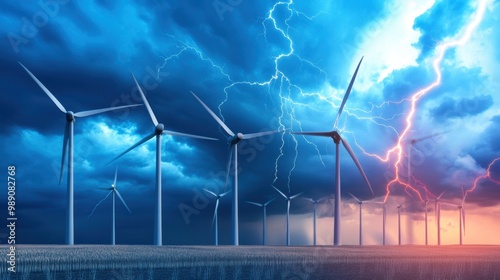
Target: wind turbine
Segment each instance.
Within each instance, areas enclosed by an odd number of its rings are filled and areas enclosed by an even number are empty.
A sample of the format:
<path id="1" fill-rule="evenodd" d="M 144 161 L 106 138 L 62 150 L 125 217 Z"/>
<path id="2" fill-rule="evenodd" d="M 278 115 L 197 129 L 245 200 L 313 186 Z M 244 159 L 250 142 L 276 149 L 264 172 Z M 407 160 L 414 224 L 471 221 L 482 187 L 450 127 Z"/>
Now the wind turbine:
<path id="1" fill-rule="evenodd" d="M 231 191 L 228 191 L 218 195 L 211 191 L 206 189 L 203 190 L 216 198 L 216 202 L 213 219 L 212 221 L 212 225 L 213 227 L 215 221 L 215 245 L 218 246 L 218 212 L 219 200 L 222 196 L 223 197 L 229 193 Z"/>
<path id="2" fill-rule="evenodd" d="M 448 133 L 450 131 L 445 131 L 443 132 L 435 133 L 431 135 L 424 136 L 419 138 L 414 138 L 407 141 L 408 144 L 407 159 L 408 184 L 411 186 L 411 151 L 414 145 L 419 142 L 424 140 Z"/>
<path id="3" fill-rule="evenodd" d="M 425 206 L 425 245 L 428 245 L 428 204 L 429 200 L 427 197 L 425 201 L 424 200 Z"/>
<path id="4" fill-rule="evenodd" d="M 263 208 L 263 236 L 262 245 L 265 246 L 266 244 L 266 208 L 268 204 L 269 204 L 276 199 L 274 198 L 272 198 L 272 199 L 263 204 L 258 203 L 249 201 L 246 201 L 247 203 L 258 206 Z"/>
<path id="5" fill-rule="evenodd" d="M 363 245 L 362 238 L 362 207 L 363 203 L 369 202 L 371 201 L 362 201 L 357 198 L 357 197 L 350 193 L 349 194 L 350 195 L 354 198 L 359 205 L 359 221 L 360 219 L 359 226 L 359 245 Z M 384 204 L 384 208 L 385 210 L 385 206 Z"/>
<path id="6" fill-rule="evenodd" d="M 382 244 L 385 245 L 386 245 L 386 240 L 385 236 L 386 228 L 386 203 L 385 201 L 379 202 L 375 202 L 375 201 L 371 203 L 380 204 L 381 204 L 383 208 L 383 212 L 382 213 L 383 217 L 382 222 Z"/>
<path id="7" fill-rule="evenodd" d="M 328 137 L 332 138 L 336 146 L 336 157 L 335 161 L 336 166 L 335 175 L 335 197 L 334 230 L 334 245 L 338 246 L 341 245 L 341 229 L 340 231 L 341 223 L 341 196 L 340 173 L 340 152 L 339 145 L 341 141 L 348 152 L 359 170 L 369 188 L 373 194 L 372 188 L 359 162 L 347 141 L 341 137 L 337 127 L 338 121 L 350 93 L 363 58 L 361 58 L 360 62 L 359 62 L 345 94 L 335 120 L 333 128 L 334 130 L 326 132 L 292 132 L 292 134 L 308 135 L 315 136 Z"/>
<path id="8" fill-rule="evenodd" d="M 161 158 L 161 139 L 162 135 L 181 136 L 210 140 L 218 140 L 213 138 L 188 134 L 165 130 L 163 124 L 159 123 L 134 75 L 132 74 L 134 80 L 152 121 L 155 126 L 155 128 L 153 132 L 142 139 L 125 151 L 120 154 L 110 161 L 110 163 L 116 160 L 132 150 L 156 136 L 156 192 L 157 198 L 155 206 L 154 242 L 154 245 L 162 246 L 162 195 Z"/>
<path id="9" fill-rule="evenodd" d="M 434 200 L 435 204 L 435 214 L 437 226 L 437 245 L 441 245 L 441 241 L 440 226 L 440 205 L 439 201 L 444 194 L 445 193 L 444 191 Z"/>
<path id="10" fill-rule="evenodd" d="M 117 169 L 116 167 L 114 181 L 110 188 L 97 188 L 103 190 L 107 190 L 111 191 L 108 194 L 108 195 L 112 193 L 113 204 L 112 219 L 112 245 L 115 245 L 115 194 L 116 194 L 128 211 L 130 214 L 131 212 L 129 208 L 120 194 L 117 188 L 116 189 L 117 179 Z"/>
<path id="11" fill-rule="evenodd" d="M 460 205 L 444 202 L 442 202 L 442 203 L 453 206 L 458 208 L 459 212 L 459 229 L 460 227 L 459 234 L 459 240 L 461 246 L 462 244 L 463 234 L 464 232 L 465 235 L 465 212 L 464 205 L 467 194 L 463 192 L 463 188 L 462 191 L 462 200 Z M 463 232 L 462 231 L 462 226 L 463 228 Z"/>
<path id="12" fill-rule="evenodd" d="M 316 246 L 317 235 L 316 232 L 316 221 L 317 217 L 316 212 L 317 204 L 325 200 L 326 199 L 328 199 L 328 197 L 324 197 L 318 200 L 315 200 L 311 198 L 303 198 L 313 203 L 313 241 L 313 245 Z"/>
<path id="13" fill-rule="evenodd" d="M 248 134 L 238 133 L 235 134 L 215 113 L 192 92 L 193 96 L 194 96 L 206 110 L 217 122 L 224 130 L 228 134 L 227 142 L 228 142 L 230 151 L 228 165 L 227 164 L 226 185 L 227 183 L 232 159 L 232 155 L 234 152 L 234 180 L 233 193 L 232 216 L 232 237 L 233 245 L 239 245 L 239 231 L 238 210 L 238 143 L 242 140 L 246 140 L 261 137 L 267 135 L 273 134 L 279 131 L 271 131 Z M 234 147 L 234 150 L 230 149 Z"/>
<path id="14" fill-rule="evenodd" d="M 393 202 L 397 205 L 398 215 L 398 245 L 401 245 L 401 209 L 403 205 L 404 204 L 398 204 L 397 202 Z"/>
<path id="15" fill-rule="evenodd" d="M 275 190 L 279 192 L 287 201 L 287 205 L 286 222 L 286 245 L 289 246 L 290 244 L 290 239 L 289 224 L 289 220 L 290 204 L 291 200 L 301 195 L 304 192 L 301 192 L 292 196 L 289 197 L 287 196 L 282 192 L 278 189 L 276 187 L 272 186 Z"/>
<path id="16" fill-rule="evenodd" d="M 75 113 L 72 111 L 68 111 L 46 87 L 22 64 L 18 62 L 46 94 L 58 108 L 61 112 L 65 114 L 66 120 L 66 124 L 64 133 L 62 153 L 61 168 L 59 182 L 61 184 L 66 156 L 66 152 L 68 152 L 68 158 L 67 207 L 67 217 L 66 240 L 66 245 L 74 245 L 74 163 L 74 126 L 75 118 L 90 116 L 110 111 L 133 107 L 142 105 L 141 104 L 121 106 L 79 112 Z"/>
<path id="17" fill-rule="evenodd" d="M 459 211 L 460 235 L 460 245 L 462 245 L 462 237 L 463 239 L 462 232 L 462 224 L 463 226 L 463 235 L 465 235 L 465 210 L 464 206 L 466 197 L 467 196 L 467 192 L 464 193 L 462 188 L 463 196 L 460 206 L 459 204 L 458 207 Z M 463 220 L 463 225 L 462 223 Z"/>

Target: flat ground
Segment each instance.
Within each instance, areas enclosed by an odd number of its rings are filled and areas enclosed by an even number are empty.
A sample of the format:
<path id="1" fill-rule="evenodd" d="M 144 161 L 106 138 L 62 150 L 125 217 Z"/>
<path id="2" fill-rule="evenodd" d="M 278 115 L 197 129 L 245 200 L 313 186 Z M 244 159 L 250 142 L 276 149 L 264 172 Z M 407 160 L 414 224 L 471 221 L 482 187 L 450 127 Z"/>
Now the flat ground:
<path id="1" fill-rule="evenodd" d="M 115 279 L 119 280 L 132 279 L 496 279 L 500 279 L 500 246 L 361 246 L 343 246 L 339 247 L 323 246 L 314 247 L 256 246 L 182 246 L 98 245 L 80 245 L 72 246 L 50 245 L 17 245 L 16 274 L 7 272 L 8 263 L 4 261 L 0 262 L 0 279 Z M 2 245 L 2 252 L 6 252 L 6 247 Z"/>

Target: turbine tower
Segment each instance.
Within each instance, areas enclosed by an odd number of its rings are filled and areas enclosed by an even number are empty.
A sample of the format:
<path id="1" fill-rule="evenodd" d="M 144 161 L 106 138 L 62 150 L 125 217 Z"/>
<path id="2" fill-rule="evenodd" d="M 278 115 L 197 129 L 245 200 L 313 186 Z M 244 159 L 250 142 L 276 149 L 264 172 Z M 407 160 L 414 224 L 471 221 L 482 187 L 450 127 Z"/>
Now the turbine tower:
<path id="1" fill-rule="evenodd" d="M 67 214 L 66 243 L 68 245 L 74 245 L 74 163 L 74 126 L 75 118 L 86 117 L 110 111 L 113 111 L 131 107 L 140 106 L 141 104 L 121 106 L 77 112 L 68 111 L 46 87 L 20 62 L 19 63 L 30 76 L 46 94 L 58 108 L 61 112 L 65 114 L 66 120 L 66 124 L 64 133 L 62 153 L 61 168 L 59 180 L 59 184 L 61 184 L 63 171 L 66 158 L 66 153 L 68 153 L 68 164 L 67 187 Z"/>
<path id="2" fill-rule="evenodd" d="M 328 199 L 328 197 L 324 197 L 318 200 L 315 200 L 311 198 L 302 198 L 309 201 L 312 203 L 313 203 L 313 245 L 316 246 L 317 244 L 316 224 L 317 216 L 316 214 L 317 204 L 320 203 L 326 199 Z"/>
<path id="3" fill-rule="evenodd" d="M 223 197 L 229 193 L 230 191 L 225 192 L 219 195 L 218 195 L 211 191 L 206 189 L 203 189 L 203 190 L 216 198 L 216 203 L 213 218 L 212 222 L 212 226 L 213 226 L 215 222 L 215 246 L 218 246 L 218 212 L 219 200 L 222 196 Z"/>
<path id="4" fill-rule="evenodd" d="M 232 216 L 232 241 L 233 245 L 238 246 L 239 244 L 239 236 L 238 205 L 238 143 L 243 140 L 246 140 L 261 137 L 267 135 L 273 134 L 279 131 L 271 131 L 248 134 L 238 133 L 235 134 L 215 113 L 192 92 L 193 95 L 206 110 L 224 130 L 228 136 L 227 140 L 230 150 L 229 155 L 229 159 L 227 167 L 226 180 L 226 186 L 228 179 L 232 158 L 234 152 L 234 178 L 233 193 Z"/>
<path id="5" fill-rule="evenodd" d="M 363 245 L 362 236 L 362 207 L 363 203 L 370 202 L 368 201 L 362 201 L 352 194 L 350 192 L 349 195 L 354 198 L 359 205 L 359 241 L 359 245 Z"/>
<path id="6" fill-rule="evenodd" d="M 272 198 L 272 199 L 263 204 L 258 203 L 249 201 L 246 201 L 247 203 L 258 206 L 263 208 L 263 234 L 262 245 L 265 246 L 266 244 L 266 208 L 271 202 L 275 200 L 275 198 Z"/>
<path id="7" fill-rule="evenodd" d="M 434 200 L 435 204 L 435 214 L 437 226 L 437 245 L 441 245 L 441 241 L 440 226 L 440 202 L 439 202 L 441 198 L 444 194 L 445 193 L 444 191 Z"/>
<path id="8" fill-rule="evenodd" d="M 428 198 L 424 201 L 425 205 L 425 245 L 428 245 L 428 204 L 429 200 Z"/>
<path id="9" fill-rule="evenodd" d="M 398 215 L 398 244 L 400 247 L 401 243 L 401 213 L 401 209 L 403 205 L 404 204 L 398 204 L 397 202 L 393 202 L 397 205 Z"/>
<path id="10" fill-rule="evenodd" d="M 460 239 L 460 245 L 462 245 L 463 244 L 462 239 L 464 234 L 465 236 L 465 210 L 464 206 L 466 197 L 467 196 L 467 192 L 464 193 L 462 188 L 463 196 L 463 197 L 460 205 L 457 205 L 458 209 L 459 209 L 459 213 Z M 462 225 L 463 226 L 463 236 L 462 234 Z"/>
<path id="11" fill-rule="evenodd" d="M 132 74 L 134 80 L 151 119 L 155 127 L 153 132 L 142 139 L 131 147 L 114 158 L 110 163 L 116 160 L 132 150 L 146 142 L 152 138 L 156 137 L 156 191 L 157 198 L 155 206 L 154 240 L 154 245 L 162 246 L 162 193 L 161 160 L 161 143 L 162 135 L 181 136 L 210 140 L 218 140 L 213 138 L 188 134 L 165 130 L 163 124 L 158 122 L 143 92 L 134 75 Z"/>
<path id="12" fill-rule="evenodd" d="M 459 211 L 459 242 L 461 246 L 463 243 L 463 233 L 465 233 L 465 212 L 464 205 L 467 194 L 463 192 L 463 188 L 462 190 L 462 199 L 461 204 L 454 204 L 445 202 L 441 202 L 441 204 L 446 204 L 455 207 L 457 207 Z M 463 230 L 462 232 L 462 228 L 463 226 Z"/>
<path id="13" fill-rule="evenodd" d="M 301 195 L 304 192 L 299 193 L 289 197 L 287 196 L 282 192 L 278 189 L 276 187 L 272 186 L 275 190 L 279 192 L 287 201 L 287 205 L 286 222 L 286 245 L 289 246 L 290 244 L 290 239 L 289 224 L 289 220 L 290 206 L 291 200 Z"/>
<path id="14" fill-rule="evenodd" d="M 112 213 L 112 245 L 115 245 L 115 196 L 116 194 L 128 211 L 130 214 L 131 212 L 129 208 L 120 194 L 117 188 L 116 189 L 117 183 L 117 169 L 116 167 L 114 181 L 110 188 L 99 188 L 97 189 L 103 190 L 107 190 L 111 191 L 108 194 L 108 195 L 112 193 L 113 208 Z"/>
<path id="15" fill-rule="evenodd" d="M 373 194 L 372 188 L 359 162 L 347 141 L 340 136 L 337 126 L 339 119 L 350 93 L 363 58 L 362 57 L 356 68 L 341 104 L 334 123 L 333 131 L 323 132 L 292 132 L 292 134 L 308 135 L 315 136 L 328 137 L 332 138 L 336 146 L 336 154 L 335 163 L 336 167 L 335 174 L 335 196 L 334 231 L 334 245 L 337 246 L 341 245 L 341 196 L 340 173 L 340 152 L 339 145 L 342 141 L 343 146 L 344 146 L 359 170 L 369 188 Z"/>

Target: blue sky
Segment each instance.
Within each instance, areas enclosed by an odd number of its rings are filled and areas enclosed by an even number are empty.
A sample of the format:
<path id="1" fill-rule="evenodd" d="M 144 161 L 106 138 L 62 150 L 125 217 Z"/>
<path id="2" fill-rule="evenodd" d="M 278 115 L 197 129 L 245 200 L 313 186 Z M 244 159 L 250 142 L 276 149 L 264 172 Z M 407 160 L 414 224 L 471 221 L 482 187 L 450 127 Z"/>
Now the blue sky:
<path id="1" fill-rule="evenodd" d="M 382 155 L 395 144 L 404 129 L 409 107 L 408 98 L 437 79 L 432 64 L 442 45 L 461 37 L 474 18 L 479 5 L 477 1 L 334 1 L 202 1 L 123 1 L 120 5 L 107 0 L 82 2 L 63 0 L 0 5 L 2 76 L 0 151 L 5 166 L 15 164 L 18 171 L 18 240 L 22 243 L 64 243 L 66 184 L 58 184 L 65 117 L 20 66 L 18 60 L 34 73 L 68 110 L 78 111 L 141 103 L 131 72 L 136 76 L 159 120 L 170 130 L 219 138 L 215 142 L 175 137 L 164 137 L 162 155 L 164 244 L 212 244 L 211 222 L 215 201 L 203 194 L 202 187 L 222 192 L 228 153 L 223 132 L 188 91 L 193 91 L 224 119 L 233 131 L 249 133 L 285 127 L 294 131 L 331 130 L 343 95 L 358 62 L 364 56 L 353 90 L 339 122 L 340 131 L 353 147 L 375 191 L 373 197 L 345 150 L 341 150 L 342 182 L 346 222 L 354 222 L 348 191 L 364 199 L 382 199 L 386 192 L 386 183 L 394 177 L 394 156 L 387 163 L 362 153 Z M 419 142 L 412 149 L 412 174 L 435 195 L 446 190 L 446 200 L 457 201 L 461 195 L 460 188 L 470 189 L 475 178 L 484 174 L 489 163 L 500 155 L 500 85 L 496 78 L 500 76 L 500 48 L 499 1 L 489 0 L 483 17 L 466 42 L 446 52 L 439 68 L 442 73 L 442 83 L 417 102 L 415 117 L 406 141 L 440 133 L 445 133 Z M 111 165 L 105 165 L 108 161 L 151 132 L 153 126 L 145 108 L 141 107 L 79 119 L 75 123 L 75 243 L 110 243 L 111 200 L 104 201 L 88 219 L 94 205 L 107 194 L 96 189 L 111 185 L 118 164 L 118 187 L 133 214 L 117 203 L 117 244 L 152 244 L 154 205 L 154 141 L 148 142 Z M 304 196 L 317 198 L 333 194 L 334 158 L 335 147 L 331 140 L 277 134 L 271 137 L 240 145 L 240 227 L 242 244 L 259 244 L 260 211 L 242 202 L 249 200 L 261 202 L 277 196 L 272 184 L 286 193 L 305 191 Z M 484 179 L 466 201 L 472 214 L 499 205 L 500 185 Z M 276 221 L 274 244 L 283 244 L 285 201 L 279 198 L 269 206 L 268 214 Z M 230 239 L 230 198 L 223 198 L 219 209 L 220 244 L 228 244 Z M 391 189 L 394 199 L 407 201 L 416 221 L 421 220 L 422 207 L 414 193 L 396 185 Z M 291 209 L 297 221 L 309 223 L 312 207 L 304 200 L 297 200 Z M 310 234 L 297 233 L 291 243 L 304 244 L 310 243 Z M 328 203 L 322 212 L 326 227 L 333 208 Z M 193 207 L 197 212 L 186 219 L 178 208 Z M 492 178 L 500 180 L 499 164 L 492 167 Z"/>

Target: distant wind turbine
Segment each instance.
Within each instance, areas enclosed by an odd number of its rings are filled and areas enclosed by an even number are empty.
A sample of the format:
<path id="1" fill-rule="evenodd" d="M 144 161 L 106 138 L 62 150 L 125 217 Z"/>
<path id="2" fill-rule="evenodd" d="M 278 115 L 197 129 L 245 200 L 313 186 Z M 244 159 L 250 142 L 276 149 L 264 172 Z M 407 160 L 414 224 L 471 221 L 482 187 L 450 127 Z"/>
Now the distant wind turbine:
<path id="1" fill-rule="evenodd" d="M 66 158 L 66 152 L 68 152 L 68 166 L 67 201 L 67 217 L 66 240 L 66 245 L 74 245 L 74 163 L 74 126 L 75 118 L 90 116 L 110 111 L 118 110 L 142 105 L 143 104 L 130 105 L 83 111 L 75 113 L 67 110 L 65 108 L 49 90 L 23 65 L 19 61 L 19 63 L 30 76 L 46 94 L 58 108 L 61 112 L 65 114 L 66 119 L 66 123 L 63 141 L 61 168 L 59 182 L 61 184 L 64 165 Z"/>
<path id="2" fill-rule="evenodd" d="M 350 192 L 349 195 L 354 198 L 359 205 L 359 245 L 363 245 L 362 236 L 362 207 L 363 203 L 371 202 L 369 201 L 362 201 L 352 194 Z"/>
<path id="3" fill-rule="evenodd" d="M 279 192 L 287 201 L 287 205 L 286 222 L 286 245 L 288 246 L 290 245 L 290 241 L 289 222 L 290 204 L 292 200 L 301 195 L 304 192 L 299 193 L 289 197 L 287 196 L 282 192 L 278 189 L 276 187 L 272 186 L 275 190 Z"/>
<path id="4" fill-rule="evenodd" d="M 386 245 L 386 237 L 385 239 L 386 233 L 386 202 L 384 201 L 379 202 L 375 201 L 371 201 L 371 203 L 378 204 L 382 205 L 383 209 L 382 216 L 382 244 L 385 245 Z"/>
<path id="5" fill-rule="evenodd" d="M 236 134 L 232 131 L 229 128 L 201 99 L 192 92 L 192 94 L 199 102 L 205 109 L 217 122 L 224 130 L 228 136 L 227 141 L 229 145 L 230 152 L 229 153 L 229 159 L 227 167 L 226 180 L 226 186 L 228 179 L 232 158 L 234 152 L 234 179 L 233 192 L 232 215 L 232 239 L 233 245 L 239 245 L 239 232 L 238 209 L 238 143 L 242 140 L 246 140 L 261 137 L 267 135 L 274 134 L 280 131 L 269 131 L 249 134 L 237 133 Z M 234 147 L 234 150 L 230 149 Z"/>
<path id="6" fill-rule="evenodd" d="M 434 200 L 435 204 L 435 214 L 437 226 L 437 245 L 441 245 L 441 237 L 440 220 L 440 202 L 439 202 L 441 198 L 444 194 L 445 193 L 444 191 Z"/>
<path id="7" fill-rule="evenodd" d="M 313 245 L 316 246 L 317 244 L 316 240 L 317 242 L 316 225 L 316 221 L 317 217 L 316 212 L 317 204 L 320 203 L 325 200 L 329 198 L 328 197 L 324 197 L 318 200 L 315 200 L 311 198 L 303 198 L 313 203 Z"/>
<path id="8" fill-rule="evenodd" d="M 120 194 L 116 186 L 117 186 L 117 169 L 116 167 L 115 174 L 115 175 L 113 183 L 110 188 L 99 188 L 97 189 L 104 190 L 109 190 L 108 196 L 112 193 L 113 204 L 112 217 L 112 245 L 115 245 L 115 194 L 116 194 L 128 211 L 130 214 L 131 212 L 129 208 Z"/>
<path id="9" fill-rule="evenodd" d="M 462 189 L 462 200 L 460 205 L 444 202 L 440 202 L 443 204 L 445 204 L 453 206 L 458 208 L 459 212 L 459 242 L 461 246 L 463 243 L 463 235 L 465 235 L 465 210 L 464 205 L 467 194 L 468 193 L 464 193 Z M 463 230 L 462 232 L 462 228 L 463 226 Z"/>
<path id="10" fill-rule="evenodd" d="M 211 191 L 206 189 L 203 190 L 216 198 L 216 203 L 213 218 L 212 222 L 212 226 L 213 226 L 215 222 L 215 245 L 218 246 L 218 213 L 219 199 L 223 197 L 229 193 L 231 191 L 228 191 L 218 195 Z"/>
<path id="11" fill-rule="evenodd" d="M 427 197 L 425 201 L 424 200 L 425 206 L 425 245 L 428 245 L 428 204 L 429 200 Z"/>
<path id="12" fill-rule="evenodd" d="M 397 205 L 398 215 L 398 245 L 401 245 L 401 214 L 401 209 L 403 205 L 404 204 L 398 204 L 397 202 L 393 202 Z"/>
<path id="13" fill-rule="evenodd" d="M 155 130 L 128 149 L 120 154 L 110 161 L 110 163 L 116 160 L 132 150 L 156 136 L 156 192 L 157 198 L 155 208 L 154 240 L 154 245 L 162 246 L 162 196 L 161 157 L 161 139 L 162 135 L 181 136 L 210 140 L 218 140 L 214 138 L 182 133 L 173 131 L 165 130 L 163 124 L 158 122 L 143 92 L 134 75 L 132 74 L 133 78 L 152 121 L 155 126 Z"/>
<path id="14" fill-rule="evenodd" d="M 249 201 L 246 201 L 247 203 L 258 206 L 263 208 L 263 220 L 262 218 L 263 224 L 263 231 L 262 236 L 263 234 L 262 245 L 265 246 L 266 244 L 266 208 L 271 202 L 275 200 L 275 198 L 272 198 L 272 199 L 263 204 L 258 203 Z"/>
<path id="15" fill-rule="evenodd" d="M 337 126 L 339 119 L 350 93 L 363 58 L 361 58 L 360 62 L 359 62 L 345 94 L 336 117 L 332 131 L 324 132 L 292 132 L 292 134 L 309 135 L 314 136 L 331 137 L 336 145 L 336 158 L 335 162 L 336 167 L 335 174 L 335 190 L 334 237 L 334 245 L 338 246 L 341 245 L 341 195 L 340 172 L 340 153 L 339 144 L 342 143 L 350 155 L 360 172 L 373 195 L 372 188 L 361 165 L 355 155 L 347 141 L 341 137 Z"/>

